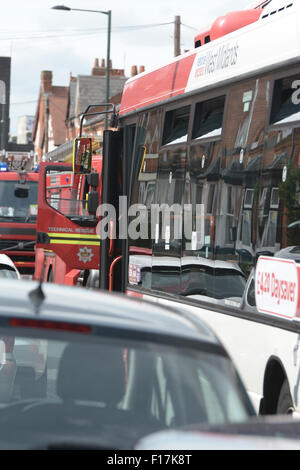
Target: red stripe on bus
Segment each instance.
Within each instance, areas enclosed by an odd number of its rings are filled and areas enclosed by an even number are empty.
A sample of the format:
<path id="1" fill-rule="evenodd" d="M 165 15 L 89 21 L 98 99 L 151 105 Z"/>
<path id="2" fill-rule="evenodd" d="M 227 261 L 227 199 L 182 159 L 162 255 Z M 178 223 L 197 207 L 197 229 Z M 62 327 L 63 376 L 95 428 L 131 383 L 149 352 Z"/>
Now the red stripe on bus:
<path id="1" fill-rule="evenodd" d="M 138 76 L 138 79 L 129 81 L 124 87 L 120 111 L 120 115 L 127 113 L 158 102 L 163 101 L 177 95 L 183 94 L 187 85 L 194 59 L 196 54 L 192 54 L 179 60 L 169 64 L 159 69 L 144 75 L 145 76 Z"/>

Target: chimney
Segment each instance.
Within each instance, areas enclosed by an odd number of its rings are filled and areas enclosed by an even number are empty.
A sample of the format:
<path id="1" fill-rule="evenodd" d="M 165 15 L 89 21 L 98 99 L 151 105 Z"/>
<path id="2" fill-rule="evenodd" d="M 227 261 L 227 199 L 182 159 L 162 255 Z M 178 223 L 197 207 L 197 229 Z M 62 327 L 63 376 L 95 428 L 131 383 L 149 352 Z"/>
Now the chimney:
<path id="1" fill-rule="evenodd" d="M 41 87 L 43 92 L 50 92 L 52 89 L 52 71 L 42 71 L 41 74 Z"/>
<path id="2" fill-rule="evenodd" d="M 140 66 L 139 69 L 139 73 L 141 73 L 145 72 L 145 66 Z"/>
<path id="3" fill-rule="evenodd" d="M 134 65 L 131 67 L 131 77 L 135 76 L 136 74 L 137 76 L 137 67 L 138 66 Z"/>
<path id="4" fill-rule="evenodd" d="M 105 61 L 103 58 L 101 61 L 101 68 L 99 65 L 99 59 L 96 58 L 94 62 L 94 66 L 91 72 L 91 75 L 96 76 L 103 76 L 106 74 Z"/>

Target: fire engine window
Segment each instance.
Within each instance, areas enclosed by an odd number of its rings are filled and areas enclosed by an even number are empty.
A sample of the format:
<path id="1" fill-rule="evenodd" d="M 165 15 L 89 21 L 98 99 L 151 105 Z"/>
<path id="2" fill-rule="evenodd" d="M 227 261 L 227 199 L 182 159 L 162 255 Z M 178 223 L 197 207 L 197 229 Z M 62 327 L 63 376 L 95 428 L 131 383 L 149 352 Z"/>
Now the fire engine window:
<path id="1" fill-rule="evenodd" d="M 271 114 L 270 119 L 270 124 L 287 124 L 298 121 L 300 120 L 300 92 L 299 88 L 300 84 L 299 75 L 294 75 L 294 76 L 277 80 L 275 81 L 274 86 L 272 102 Z"/>
<path id="2" fill-rule="evenodd" d="M 74 176 L 71 171 L 57 171 L 47 170 L 46 175 L 46 201 L 52 208 L 61 213 L 67 217 L 81 217 L 88 215 L 87 204 L 85 197 L 81 190 L 85 186 L 82 182 L 82 176 Z"/>
<path id="3" fill-rule="evenodd" d="M 166 112 L 162 145 L 171 144 L 175 144 L 182 143 L 187 141 L 188 129 L 189 120 L 190 112 L 190 106 L 187 106 L 174 110 Z"/>
<path id="4" fill-rule="evenodd" d="M 196 106 L 194 122 L 192 135 L 192 139 L 200 139 L 209 138 L 220 137 L 222 132 L 222 125 L 225 102 L 225 96 L 221 96 L 213 99 L 198 103 Z"/>
<path id="5" fill-rule="evenodd" d="M 21 184 L 18 184 L 17 181 L 7 181 L 1 180 L 0 191 L 0 222 L 9 222 L 7 223 L 16 222 L 30 222 L 32 223 L 36 221 L 37 213 L 37 202 L 38 182 L 32 181 L 26 181 L 24 184 L 24 192 Z"/>

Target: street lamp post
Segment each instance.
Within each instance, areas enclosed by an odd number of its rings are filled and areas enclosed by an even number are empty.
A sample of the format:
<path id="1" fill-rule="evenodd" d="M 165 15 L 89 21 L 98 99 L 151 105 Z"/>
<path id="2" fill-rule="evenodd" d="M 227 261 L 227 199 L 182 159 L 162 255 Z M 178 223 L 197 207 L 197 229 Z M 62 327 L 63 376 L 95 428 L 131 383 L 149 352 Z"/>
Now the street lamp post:
<path id="1" fill-rule="evenodd" d="M 5 148 L 5 116 L 6 96 L 6 86 L 4 81 L 0 80 L 0 103 L 2 107 L 1 127 L 1 150 L 3 151 Z"/>
<path id="2" fill-rule="evenodd" d="M 106 69 L 106 103 L 107 105 L 109 101 L 110 85 L 110 49 L 111 27 L 111 10 L 105 11 L 71 8 L 63 5 L 53 6 L 52 9 L 67 11 L 73 11 L 71 10 L 78 11 L 98 13 L 99 13 L 107 15 L 108 20 L 107 39 L 107 48 Z M 106 112 L 105 117 L 105 129 L 109 128 L 108 127 L 108 115 Z"/>

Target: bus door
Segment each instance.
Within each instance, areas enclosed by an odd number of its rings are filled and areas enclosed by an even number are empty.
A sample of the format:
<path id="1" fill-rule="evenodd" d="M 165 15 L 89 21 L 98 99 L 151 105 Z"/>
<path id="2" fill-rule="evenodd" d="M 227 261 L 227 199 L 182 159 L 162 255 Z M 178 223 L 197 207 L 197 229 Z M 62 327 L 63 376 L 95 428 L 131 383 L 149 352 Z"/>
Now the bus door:
<path id="1" fill-rule="evenodd" d="M 120 131 L 114 131 L 109 130 L 104 131 L 103 148 L 102 175 L 101 201 L 99 217 L 100 221 L 98 232 L 101 239 L 100 260 L 101 268 L 99 272 L 99 286 L 101 289 L 122 290 L 122 277 L 121 273 L 122 261 L 122 241 L 117 240 L 119 232 L 119 219 L 120 215 L 119 206 L 119 198 L 123 193 L 122 166 L 122 155 L 121 150 L 122 140 Z"/>

